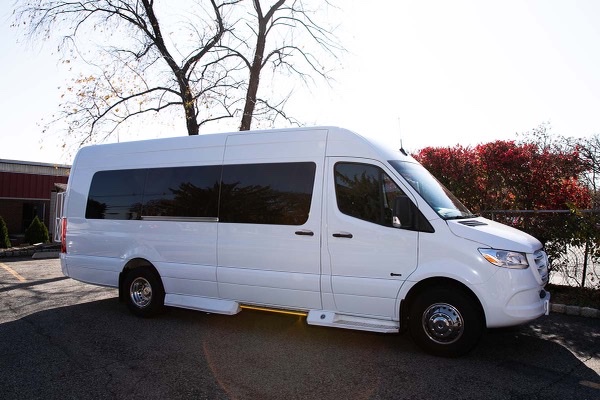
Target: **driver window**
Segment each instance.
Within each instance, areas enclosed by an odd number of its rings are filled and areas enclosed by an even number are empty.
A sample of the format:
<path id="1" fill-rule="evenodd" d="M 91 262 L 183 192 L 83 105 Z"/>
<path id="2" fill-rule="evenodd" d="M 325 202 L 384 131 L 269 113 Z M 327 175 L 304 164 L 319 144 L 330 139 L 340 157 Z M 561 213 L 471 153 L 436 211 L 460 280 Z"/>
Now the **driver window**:
<path id="1" fill-rule="evenodd" d="M 342 213 L 362 220 L 389 227 L 400 227 L 400 222 L 397 217 L 393 215 L 393 210 L 395 198 L 405 194 L 381 168 L 373 165 L 356 163 L 337 163 L 334 168 L 336 197 L 338 208 Z"/>

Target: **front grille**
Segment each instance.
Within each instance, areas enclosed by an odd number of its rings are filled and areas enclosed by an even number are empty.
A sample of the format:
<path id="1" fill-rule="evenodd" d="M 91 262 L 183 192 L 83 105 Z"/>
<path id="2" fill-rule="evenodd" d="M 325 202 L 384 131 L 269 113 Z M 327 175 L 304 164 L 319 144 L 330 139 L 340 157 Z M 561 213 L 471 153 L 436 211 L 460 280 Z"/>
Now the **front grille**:
<path id="1" fill-rule="evenodd" d="M 549 274 L 548 263 L 548 259 L 547 255 L 544 251 L 540 249 L 534 253 L 534 259 L 538 273 L 544 285 L 548 284 Z"/>

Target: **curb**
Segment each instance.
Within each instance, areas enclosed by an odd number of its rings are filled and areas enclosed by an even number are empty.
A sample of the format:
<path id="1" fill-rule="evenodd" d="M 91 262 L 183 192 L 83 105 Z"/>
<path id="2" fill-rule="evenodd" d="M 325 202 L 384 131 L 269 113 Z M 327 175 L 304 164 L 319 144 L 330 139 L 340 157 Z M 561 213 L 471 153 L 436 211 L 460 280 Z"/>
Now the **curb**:
<path id="1" fill-rule="evenodd" d="M 16 249 L 6 250 L 0 251 L 0 259 L 6 258 L 17 257 L 23 257 L 32 256 L 36 253 L 36 249 L 31 249 L 27 248 L 29 249 Z"/>
<path id="2" fill-rule="evenodd" d="M 60 257 L 60 253 L 55 251 L 39 251 L 37 252 L 36 252 L 32 255 L 32 259 L 53 259 L 58 258 Z"/>
<path id="3" fill-rule="evenodd" d="M 4 259 L 14 257 L 31 257 L 35 259 L 52 258 L 59 258 L 59 249 L 58 245 L 54 244 L 38 244 L 19 248 L 0 249 L 0 259 Z"/>
<path id="4" fill-rule="evenodd" d="M 579 316 L 589 318 L 600 318 L 600 310 L 598 309 L 588 307 L 572 306 L 560 304 L 551 303 L 551 312 L 575 316 Z"/>

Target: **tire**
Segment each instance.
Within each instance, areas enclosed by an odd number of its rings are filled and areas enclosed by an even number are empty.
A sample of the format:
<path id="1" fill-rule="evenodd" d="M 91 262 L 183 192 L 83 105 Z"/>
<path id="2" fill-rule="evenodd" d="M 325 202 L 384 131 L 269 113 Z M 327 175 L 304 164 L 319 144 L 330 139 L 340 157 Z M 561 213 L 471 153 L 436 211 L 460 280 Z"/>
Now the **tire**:
<path id="1" fill-rule="evenodd" d="M 161 281 L 158 275 L 149 268 L 140 267 L 131 270 L 126 275 L 123 283 L 127 306 L 132 313 L 138 316 L 145 317 L 149 317 L 157 315 L 163 311 L 164 307 L 164 302 L 165 292 Z"/>
<path id="2" fill-rule="evenodd" d="M 412 303 L 409 313 L 409 328 L 412 338 L 422 349 L 431 354 L 444 357 L 456 357 L 464 355 L 473 349 L 482 337 L 484 330 L 484 318 L 476 301 L 459 288 L 450 286 L 446 287 L 435 286 L 417 295 Z"/>

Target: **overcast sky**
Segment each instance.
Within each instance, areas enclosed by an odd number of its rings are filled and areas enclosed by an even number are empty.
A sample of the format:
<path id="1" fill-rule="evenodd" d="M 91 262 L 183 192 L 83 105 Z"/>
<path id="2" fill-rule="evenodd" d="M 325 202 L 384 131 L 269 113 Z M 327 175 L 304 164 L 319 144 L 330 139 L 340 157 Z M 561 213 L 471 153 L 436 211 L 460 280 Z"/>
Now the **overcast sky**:
<path id="1" fill-rule="evenodd" d="M 600 1 L 590 0 L 417 1 L 392 0 L 373 2 L 344 0 L 340 39 L 349 52 L 343 57 L 343 68 L 335 73 L 336 81 L 330 89 L 325 84 L 293 99 L 286 111 L 309 125 L 339 125 L 396 146 L 402 137 L 405 149 L 416 150 L 428 146 L 474 145 L 500 139 L 515 139 L 515 134 L 532 130 L 542 123 L 549 123 L 554 133 L 569 136 L 585 137 L 600 133 Z M 72 156 L 62 151 L 56 138 L 51 135 L 43 140 L 40 124 L 58 110 L 60 88 L 68 77 L 49 45 L 43 48 L 24 44 L 10 24 L 12 1 L 3 1 L 0 7 L 0 49 L 2 56 L 0 67 L 0 158 L 66 164 L 72 163 Z M 163 127 L 160 133 L 145 134 L 142 128 L 119 140 L 136 140 L 148 137 L 180 136 L 186 133 L 181 124 Z M 217 130 L 234 130 L 240 121 L 232 121 L 230 126 L 222 125 Z"/>

